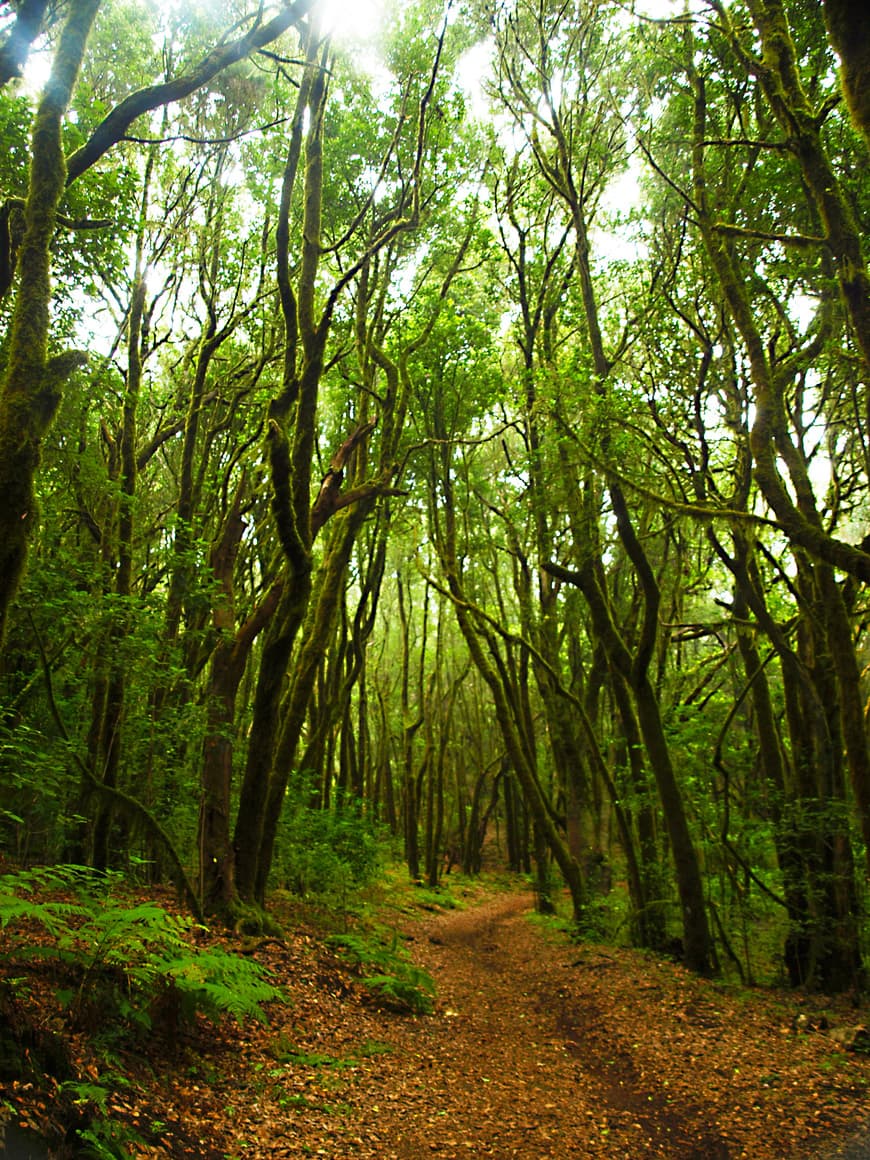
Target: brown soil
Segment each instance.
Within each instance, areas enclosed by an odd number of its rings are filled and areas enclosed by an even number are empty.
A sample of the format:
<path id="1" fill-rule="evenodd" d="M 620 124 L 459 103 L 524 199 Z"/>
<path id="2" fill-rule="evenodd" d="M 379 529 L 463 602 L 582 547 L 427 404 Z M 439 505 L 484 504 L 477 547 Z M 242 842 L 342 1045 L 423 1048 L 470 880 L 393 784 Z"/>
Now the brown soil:
<path id="1" fill-rule="evenodd" d="M 428 920 L 414 931 L 415 956 L 439 979 L 440 1009 L 432 1022 L 402 1028 L 396 1047 L 404 1071 L 390 1133 L 372 1109 L 361 1120 L 393 1143 L 382 1155 L 410 1160 L 429 1154 L 453 1157 L 666 1157 L 678 1160 L 770 1159 L 820 1155 L 831 1132 L 864 1113 L 870 1061 L 838 1055 L 824 1035 L 793 1032 L 794 1004 L 784 1007 L 754 993 L 751 1002 L 691 976 L 677 966 L 632 953 L 548 942 L 528 919 L 529 897 L 493 897 L 477 908 Z"/>
<path id="2" fill-rule="evenodd" d="M 852 1140 L 851 1160 L 863 1155 L 856 1134 L 867 1116 L 870 1058 L 841 1050 L 825 1031 L 796 1030 L 799 1013 L 814 1027 L 822 1003 L 771 992 L 736 990 L 695 978 L 673 963 L 631 951 L 568 943 L 549 936 L 529 920 L 530 896 L 485 893 L 469 909 L 398 916 L 397 925 L 415 961 L 433 974 L 439 987 L 435 1014 L 415 1017 L 377 1009 L 347 967 L 312 933 L 300 928 L 285 941 L 267 940 L 255 952 L 291 994 L 292 1005 L 273 1008 L 271 1026 L 222 1027 L 125 1061 L 133 1084 L 111 1098 L 111 1119 L 130 1125 L 154 1143 L 131 1154 L 167 1157 L 327 1157 L 333 1160 L 417 1160 L 429 1156 L 455 1158 L 667 1157 L 673 1160 L 783 1160 L 787 1157 L 834 1157 L 839 1143 Z M 51 1100 L 22 1084 L 3 1091 L 24 1121 L 44 1127 L 52 1118 Z M 101 1079 L 82 1042 L 72 1046 L 85 1076 Z M 859 1024 L 860 1012 L 827 1004 L 829 1018 Z"/>

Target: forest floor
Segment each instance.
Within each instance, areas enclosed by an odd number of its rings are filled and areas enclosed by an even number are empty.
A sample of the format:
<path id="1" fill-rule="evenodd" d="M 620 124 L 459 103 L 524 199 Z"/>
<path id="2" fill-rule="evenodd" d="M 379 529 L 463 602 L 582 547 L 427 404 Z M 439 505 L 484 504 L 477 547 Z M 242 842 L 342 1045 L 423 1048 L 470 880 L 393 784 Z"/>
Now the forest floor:
<path id="1" fill-rule="evenodd" d="M 433 1014 L 416 1016 L 382 1009 L 339 953 L 325 946 L 321 931 L 296 919 L 283 939 L 263 939 L 252 952 L 275 975 L 291 1002 L 269 1006 L 269 1025 L 202 1025 L 188 1038 L 155 1041 L 119 1062 L 129 1083 L 111 1093 L 106 1111 L 111 1120 L 148 1142 L 128 1154 L 213 1160 L 306 1157 L 412 1160 L 428 1157 L 560 1158 L 565 1157 L 696 1160 L 870 1157 L 864 1142 L 870 1123 L 870 1056 L 842 1049 L 829 1028 L 861 1023 L 862 1009 L 815 997 L 733 987 L 694 978 L 678 965 L 646 953 L 568 941 L 530 920 L 532 895 L 468 887 L 463 909 L 393 907 L 387 918 L 416 964 L 432 974 L 439 991 Z M 46 1132 L 56 1114 L 49 1091 L 15 1082 L 0 1091 L 13 1120 Z M 90 1058 L 84 1038 L 72 1046 L 83 1077 L 106 1084 L 105 1063 Z"/>

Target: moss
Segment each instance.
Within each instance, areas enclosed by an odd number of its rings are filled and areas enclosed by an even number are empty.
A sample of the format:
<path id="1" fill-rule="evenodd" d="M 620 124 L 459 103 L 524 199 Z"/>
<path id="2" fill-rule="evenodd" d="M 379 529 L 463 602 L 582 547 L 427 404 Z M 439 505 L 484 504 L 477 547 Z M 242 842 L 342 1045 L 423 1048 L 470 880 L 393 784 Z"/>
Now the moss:
<path id="1" fill-rule="evenodd" d="M 867 20 L 864 0 L 825 0 L 824 11 L 831 42 L 841 61 L 841 83 L 845 99 L 855 126 L 870 146 L 870 24 Z"/>
<path id="2" fill-rule="evenodd" d="M 15 595 L 24 568 L 29 530 L 33 523 L 33 482 L 39 462 L 42 440 L 56 412 L 63 383 L 79 358 L 70 354 L 48 360 L 49 333 L 51 242 L 55 231 L 57 210 L 65 188 L 66 174 L 61 135 L 63 115 L 71 97 L 99 0 L 78 0 L 72 6 L 58 46 L 52 70 L 33 124 L 29 187 L 24 209 L 25 229 L 18 255 L 19 287 L 12 315 L 8 364 L 0 389 L 0 492 L 5 498 L 0 514 L 0 634 L 2 643 L 8 607 Z"/>

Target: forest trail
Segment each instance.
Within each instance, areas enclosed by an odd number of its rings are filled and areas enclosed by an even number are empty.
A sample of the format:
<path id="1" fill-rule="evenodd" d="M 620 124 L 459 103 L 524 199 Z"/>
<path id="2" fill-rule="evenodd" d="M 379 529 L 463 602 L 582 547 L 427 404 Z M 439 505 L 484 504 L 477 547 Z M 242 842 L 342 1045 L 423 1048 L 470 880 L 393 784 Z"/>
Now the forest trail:
<path id="1" fill-rule="evenodd" d="M 628 1052 L 611 1039 L 595 1001 L 586 1000 L 576 985 L 577 949 L 550 943 L 527 919 L 531 897 L 511 895 L 492 898 L 478 908 L 447 914 L 423 923 L 414 936 L 416 957 L 438 980 L 440 1006 L 434 1021 L 418 1024 L 401 1049 L 408 1071 L 393 1156 L 413 1160 L 428 1154 L 455 1157 L 667 1156 L 687 1160 L 723 1160 L 733 1154 L 724 1139 L 688 1109 L 676 1110 L 659 1079 L 642 1074 Z M 588 969 L 606 969 L 608 956 L 594 954 Z"/>
<path id="2" fill-rule="evenodd" d="M 361 976 L 300 912 L 287 909 L 284 937 L 256 940 L 242 952 L 254 955 L 286 994 L 287 1002 L 270 1004 L 269 1024 L 200 1023 L 190 1034 L 156 1037 L 112 1064 L 125 1073 L 114 1077 L 81 1034 L 70 1045 L 81 1076 L 107 1088 L 107 1120 L 138 1144 L 122 1154 L 164 1160 L 299 1160 L 309 1156 L 338 1160 L 471 1160 L 539 1160 L 584 1157 L 612 1160 L 867 1160 L 870 1057 L 842 1050 L 822 1028 L 821 1015 L 840 1025 L 860 1022 L 860 1013 L 845 1004 L 775 991 L 731 987 L 695 977 L 674 963 L 639 951 L 567 941 L 530 920 L 531 894 L 502 893 L 478 884 L 453 890 L 465 909 L 430 906 L 431 892 L 406 893 L 379 908 L 379 920 L 436 981 L 438 998 L 432 1015 L 415 1016 L 382 1008 Z M 22 1082 L 0 1090 L 17 1122 L 49 1135 L 59 1122 L 51 1093 Z M 38 1016 L 42 1023 L 55 1017 L 47 1005 Z"/>
<path id="3" fill-rule="evenodd" d="M 826 1112 L 861 1112 L 869 1066 L 860 1060 L 861 1078 L 814 1073 L 820 1037 L 790 1035 L 779 1011 L 759 1025 L 757 1010 L 745 1028 L 724 990 L 697 980 L 673 965 L 592 946 L 579 947 L 553 940 L 528 920 L 531 896 L 491 895 L 482 905 L 425 919 L 408 930 L 410 950 L 437 980 L 440 1003 L 433 1018 L 406 1022 L 393 1029 L 393 1065 L 383 1074 L 381 1097 L 373 1093 L 357 1107 L 354 1134 L 360 1142 L 379 1140 L 383 1159 L 416 1160 L 423 1156 L 523 1158 L 566 1157 L 667 1157 L 671 1160 L 781 1160 L 786 1157 L 829 1155 Z"/>

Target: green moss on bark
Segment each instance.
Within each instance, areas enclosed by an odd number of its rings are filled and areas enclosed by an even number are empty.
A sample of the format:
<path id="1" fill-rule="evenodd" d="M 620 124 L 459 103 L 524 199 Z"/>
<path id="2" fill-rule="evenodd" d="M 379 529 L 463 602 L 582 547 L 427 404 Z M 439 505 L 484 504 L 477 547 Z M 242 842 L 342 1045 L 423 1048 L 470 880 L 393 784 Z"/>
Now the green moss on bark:
<path id="1" fill-rule="evenodd" d="M 7 368 L 0 386 L 0 493 L 5 498 L 0 513 L 0 640 L 2 644 L 8 610 L 22 577 L 34 509 L 34 480 L 40 457 L 42 440 L 56 412 L 63 382 L 77 359 L 75 355 L 53 360 L 48 359 L 51 291 L 50 272 L 50 244 L 54 234 L 58 207 L 65 188 L 66 172 L 61 138 L 63 117 L 73 91 L 99 0 L 75 0 L 70 9 L 48 80 L 34 120 L 28 195 L 24 206 L 25 230 L 18 258 L 19 286 L 13 311 Z"/>

